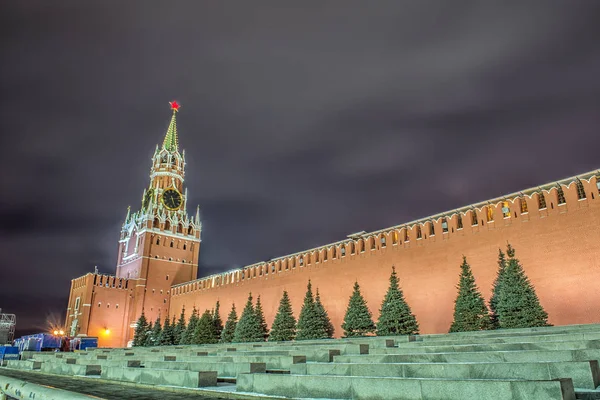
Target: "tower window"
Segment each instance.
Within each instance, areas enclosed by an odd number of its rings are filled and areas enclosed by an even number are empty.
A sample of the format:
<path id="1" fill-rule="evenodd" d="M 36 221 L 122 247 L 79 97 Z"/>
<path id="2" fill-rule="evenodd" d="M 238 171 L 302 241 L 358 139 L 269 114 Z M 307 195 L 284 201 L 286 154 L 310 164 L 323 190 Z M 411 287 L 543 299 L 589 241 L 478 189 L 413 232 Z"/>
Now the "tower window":
<path id="1" fill-rule="evenodd" d="M 459 214 L 457 216 L 457 230 L 459 229 L 463 229 L 463 225 L 462 216 L 463 215 Z"/>
<path id="2" fill-rule="evenodd" d="M 336 258 L 337 257 L 337 253 L 335 245 L 332 249 L 332 258 Z"/>
<path id="3" fill-rule="evenodd" d="M 324 249 L 323 254 L 323 261 L 327 261 L 328 254 L 326 253 L 328 253 L 327 249 Z"/>
<path id="4" fill-rule="evenodd" d="M 370 238 L 369 241 L 371 246 L 371 250 L 375 250 L 376 246 L 374 238 Z"/>
<path id="5" fill-rule="evenodd" d="M 448 231 L 448 225 L 446 217 L 442 218 L 442 231 L 443 233 L 447 233 Z"/>
<path id="6" fill-rule="evenodd" d="M 406 242 L 410 241 L 409 237 L 409 233 L 407 228 L 404 228 L 404 241 Z"/>
<path id="7" fill-rule="evenodd" d="M 355 243 L 353 242 L 352 241 L 350 245 L 351 247 L 351 254 L 355 254 Z"/>
<path id="8" fill-rule="evenodd" d="M 303 257 L 300 257 L 299 260 L 299 265 L 302 266 L 304 265 L 304 261 Z"/>
<path id="9" fill-rule="evenodd" d="M 161 239 L 157 238 L 156 243 L 156 245 L 160 245 L 160 240 Z"/>
<path id="10" fill-rule="evenodd" d="M 419 226 L 418 224 L 416 228 L 417 230 L 417 235 L 416 233 L 417 239 L 422 239 L 422 232 L 420 224 Z"/>
<path id="11" fill-rule="evenodd" d="M 174 243 L 172 240 L 170 243 L 170 247 L 173 248 L 174 247 Z"/>
<path id="12" fill-rule="evenodd" d="M 578 198 L 579 200 L 586 199 L 586 196 L 584 188 L 582 183 L 578 178 L 576 182 L 577 192 Z"/>
<path id="13" fill-rule="evenodd" d="M 492 206 L 488 205 L 487 208 L 487 222 L 491 222 L 494 221 L 493 210 Z"/>
<path id="14" fill-rule="evenodd" d="M 472 211 L 471 209 L 472 221 L 472 226 L 477 226 L 478 224 L 477 213 L 475 209 L 473 209 Z"/>
<path id="15" fill-rule="evenodd" d="M 101 307 L 101 302 L 99 302 L 98 305 L 98 307 Z"/>
<path id="16" fill-rule="evenodd" d="M 396 245 L 398 242 L 398 232 L 394 230 L 392 233 L 392 241 L 393 245 Z"/>
<path id="17" fill-rule="evenodd" d="M 502 204 L 502 209 L 503 217 L 506 218 L 510 218 L 510 209 L 508 201 L 503 201 Z"/>
<path id="18" fill-rule="evenodd" d="M 564 193 L 562 188 L 559 184 L 559 186 L 557 186 L 557 201 L 558 205 L 565 204 L 566 202 L 564 195 Z"/>
<path id="19" fill-rule="evenodd" d="M 435 234 L 435 228 L 432 220 L 431 222 L 430 220 L 429 225 L 430 236 L 434 236 Z"/>
<path id="20" fill-rule="evenodd" d="M 346 256 L 346 249 L 344 245 L 342 248 L 341 246 L 341 255 L 342 257 Z"/>
<path id="21" fill-rule="evenodd" d="M 521 214 L 525 214 L 528 213 L 528 209 L 526 200 L 522 197 L 519 199 L 520 205 Z"/>
<path id="22" fill-rule="evenodd" d="M 381 244 L 381 247 L 384 248 L 386 247 L 386 240 L 385 236 L 381 236 L 380 240 Z"/>
<path id="23" fill-rule="evenodd" d="M 187 248 L 187 244 L 184 243 L 183 246 L 183 250 L 186 250 Z"/>
<path id="24" fill-rule="evenodd" d="M 539 210 L 542 210 L 547 208 L 547 207 L 544 194 L 542 193 L 544 192 L 539 192 L 538 195 L 538 206 Z"/>

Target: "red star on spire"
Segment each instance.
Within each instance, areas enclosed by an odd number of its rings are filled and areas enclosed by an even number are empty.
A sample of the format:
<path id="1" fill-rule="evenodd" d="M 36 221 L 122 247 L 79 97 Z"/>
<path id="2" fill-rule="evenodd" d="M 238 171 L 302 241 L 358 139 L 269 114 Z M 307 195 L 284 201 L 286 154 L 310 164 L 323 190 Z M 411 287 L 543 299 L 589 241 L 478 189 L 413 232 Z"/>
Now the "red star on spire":
<path id="1" fill-rule="evenodd" d="M 168 103 L 171 105 L 171 109 L 176 112 L 179 110 L 180 106 L 177 102 L 178 101 L 173 101 Z"/>

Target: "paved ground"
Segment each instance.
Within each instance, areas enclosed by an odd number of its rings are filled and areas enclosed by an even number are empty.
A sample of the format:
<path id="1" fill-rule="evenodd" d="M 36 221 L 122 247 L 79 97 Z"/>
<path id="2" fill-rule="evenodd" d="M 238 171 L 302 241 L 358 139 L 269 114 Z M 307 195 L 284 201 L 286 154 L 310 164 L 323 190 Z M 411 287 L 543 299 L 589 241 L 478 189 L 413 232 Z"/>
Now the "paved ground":
<path id="1" fill-rule="evenodd" d="M 0 368 L 0 374 L 33 383 L 48 386 L 79 393 L 96 396 L 108 400 L 139 400 L 143 399 L 152 400 L 176 400 L 187 399 L 210 400 L 222 400 L 225 398 L 215 397 L 210 397 L 201 394 L 174 392 L 149 388 L 144 388 L 114 383 L 109 383 L 105 381 L 96 381 L 93 379 L 79 378 L 75 378 L 22 371 L 9 370 L 5 368 Z"/>

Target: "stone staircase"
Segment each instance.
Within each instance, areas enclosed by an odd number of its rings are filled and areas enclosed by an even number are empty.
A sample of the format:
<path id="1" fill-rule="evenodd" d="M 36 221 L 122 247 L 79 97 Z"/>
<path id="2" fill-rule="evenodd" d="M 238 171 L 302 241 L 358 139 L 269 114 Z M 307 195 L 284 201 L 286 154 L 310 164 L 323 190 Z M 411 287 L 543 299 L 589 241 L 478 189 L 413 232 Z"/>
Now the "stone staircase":
<path id="1" fill-rule="evenodd" d="M 414 336 L 354 338 L 278 343 L 197 345 L 122 349 L 97 349 L 75 353 L 23 353 L 23 360 L 8 362 L 6 368 L 35 371 L 51 374 L 101 378 L 107 381 L 199 389 L 213 394 L 225 390 L 231 399 L 237 394 L 244 398 L 271 396 L 283 398 L 328 399 L 492 399 L 496 400 L 509 399 L 600 399 L 600 325 L 575 325 L 569 326 Z"/>

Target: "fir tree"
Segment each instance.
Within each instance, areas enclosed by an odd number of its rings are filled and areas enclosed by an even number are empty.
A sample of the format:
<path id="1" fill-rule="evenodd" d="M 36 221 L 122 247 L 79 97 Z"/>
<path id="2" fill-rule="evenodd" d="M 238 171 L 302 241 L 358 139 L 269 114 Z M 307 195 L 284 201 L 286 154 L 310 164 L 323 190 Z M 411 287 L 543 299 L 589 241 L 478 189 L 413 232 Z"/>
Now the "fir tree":
<path id="1" fill-rule="evenodd" d="M 185 311 L 185 307 L 183 307 L 181 311 L 181 313 L 174 330 L 175 340 L 175 344 L 185 344 L 184 336 L 186 329 Z"/>
<path id="2" fill-rule="evenodd" d="M 237 314 L 235 304 L 232 304 L 232 308 L 229 314 L 224 328 L 221 335 L 221 342 L 226 343 L 230 343 L 233 341 L 235 330 L 237 323 Z"/>
<path id="3" fill-rule="evenodd" d="M 145 341 L 144 346 L 147 347 L 152 346 L 152 338 L 153 326 L 152 322 L 148 322 L 148 327 L 145 334 Z"/>
<path id="4" fill-rule="evenodd" d="M 160 316 L 158 316 L 155 322 L 152 330 L 150 336 L 150 345 L 153 346 L 159 346 L 160 344 L 160 338 L 162 333 L 162 329 L 161 325 Z"/>
<path id="5" fill-rule="evenodd" d="M 252 301 L 252 296 L 250 292 L 246 305 L 236 326 L 233 341 L 237 343 L 242 342 L 255 342 L 264 341 L 264 337 L 260 326 L 260 322 L 257 317 Z"/>
<path id="6" fill-rule="evenodd" d="M 184 334 L 183 335 L 181 344 L 193 344 L 193 339 L 195 331 L 199 318 L 197 309 L 193 306 L 193 310 L 189 320 Z"/>
<path id="7" fill-rule="evenodd" d="M 284 291 L 279 306 L 278 311 L 274 319 L 271 330 L 269 340 L 272 341 L 289 341 L 294 339 L 296 332 L 296 321 L 294 317 L 290 300 L 287 291 Z"/>
<path id="8" fill-rule="evenodd" d="M 498 265 L 498 269 L 496 278 L 493 284 L 491 297 L 489 302 L 490 316 L 490 329 L 499 329 L 499 324 L 497 310 L 497 305 L 502 283 L 504 276 L 504 272 L 506 269 L 506 258 L 504 253 L 499 248 Z"/>
<path id="9" fill-rule="evenodd" d="M 200 318 L 195 328 L 195 331 L 192 344 L 213 344 L 218 342 L 217 338 L 214 324 L 213 319 L 214 319 L 213 315 L 209 310 L 205 310 L 205 311 Z"/>
<path id="10" fill-rule="evenodd" d="M 298 319 L 296 340 L 306 340 L 327 338 L 328 336 L 326 328 L 322 318 L 317 309 L 312 291 L 312 285 L 309 279 L 303 305 Z"/>
<path id="11" fill-rule="evenodd" d="M 375 333 L 376 327 L 372 319 L 371 313 L 368 308 L 366 302 L 361 294 L 358 282 L 355 282 L 353 292 L 349 300 L 349 302 L 342 327 L 343 328 L 345 337 L 360 336 L 364 336 L 369 333 Z"/>
<path id="12" fill-rule="evenodd" d="M 260 294 L 257 298 L 257 300 L 255 310 L 256 318 L 258 319 L 261 332 L 264 339 L 266 341 L 269 336 L 269 332 L 267 324 L 264 315 L 260 299 Z"/>
<path id="13" fill-rule="evenodd" d="M 533 286 L 527 277 L 518 259 L 515 258 L 515 250 L 508 244 L 507 252 L 508 258 L 496 305 L 496 309 L 500 328 L 516 328 L 549 326 L 547 319 L 549 317 L 541 305 Z"/>
<path id="14" fill-rule="evenodd" d="M 328 314 L 323 305 L 320 298 L 319 289 L 317 288 L 316 292 L 315 303 L 315 307 L 324 325 L 326 333 L 326 338 L 333 338 L 334 332 L 334 327 L 328 315 Z"/>
<path id="15" fill-rule="evenodd" d="M 461 265 L 461 272 L 457 288 L 458 294 L 455 302 L 454 315 L 454 319 L 450 328 L 450 332 L 459 332 L 483 330 L 488 329 L 490 325 L 490 317 L 483 297 L 476 286 L 474 277 L 471 269 L 465 257 L 463 255 L 463 261 Z"/>
<path id="16" fill-rule="evenodd" d="M 173 345 L 174 339 L 174 334 L 173 327 L 171 324 L 170 319 L 168 314 L 167 314 L 160 337 L 160 338 L 159 342 L 161 346 L 169 345 Z"/>
<path id="17" fill-rule="evenodd" d="M 133 347 L 138 347 L 145 346 L 147 339 L 148 323 L 145 316 L 143 309 L 142 312 L 137 322 L 134 334 L 133 343 Z"/>
<path id="18" fill-rule="evenodd" d="M 220 303 L 221 302 L 217 301 L 215 307 L 213 315 L 213 322 L 215 333 L 217 339 L 220 339 L 223 329 L 223 324 L 222 320 L 220 316 Z"/>
<path id="19" fill-rule="evenodd" d="M 387 292 L 382 302 L 376 333 L 379 336 L 406 335 L 411 335 L 418 334 L 419 328 L 416 318 L 405 299 L 403 293 L 399 286 L 399 281 L 396 274 L 395 267 L 392 265 L 392 272 L 389 280 L 390 284 Z"/>

